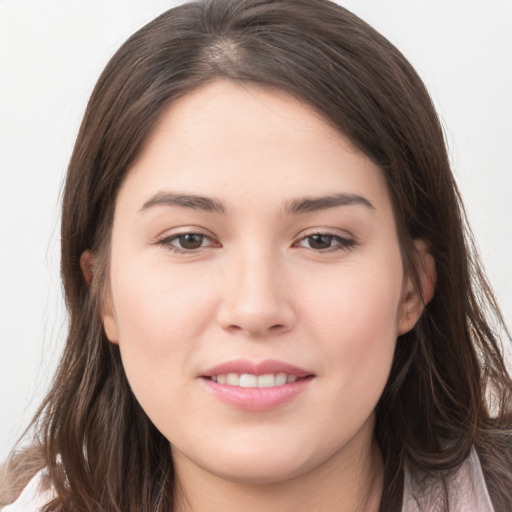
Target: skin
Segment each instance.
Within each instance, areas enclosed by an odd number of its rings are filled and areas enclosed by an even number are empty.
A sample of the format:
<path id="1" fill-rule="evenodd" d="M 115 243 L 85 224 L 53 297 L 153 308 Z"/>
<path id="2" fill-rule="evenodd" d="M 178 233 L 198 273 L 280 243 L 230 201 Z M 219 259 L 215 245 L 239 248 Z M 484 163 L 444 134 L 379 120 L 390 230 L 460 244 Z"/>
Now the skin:
<path id="1" fill-rule="evenodd" d="M 382 171 L 312 109 L 283 92 L 218 80 L 174 102 L 165 112 L 123 184 L 117 198 L 112 234 L 110 290 L 104 302 L 103 319 L 108 340 L 119 345 L 128 380 L 143 409 L 170 443 L 178 482 L 177 511 L 327 511 L 378 510 L 383 480 L 382 459 L 373 437 L 374 409 L 388 378 L 397 336 L 412 328 L 423 310 L 422 292 L 428 301 L 432 293 L 432 262 L 422 241 L 415 242 L 424 264 L 421 276 L 424 289 L 417 292 L 404 273 L 391 202 Z M 257 362 L 272 358 L 304 368 L 315 375 L 303 392 L 278 408 L 258 412 L 241 410 L 219 401 L 205 386 L 201 374 L 208 368 L 240 357 Z M 212 197 L 224 205 L 225 212 L 213 212 L 185 206 L 147 203 L 161 191 Z M 355 194 L 368 202 L 294 213 L 286 210 L 293 200 L 334 194 Z M 185 251 L 176 235 L 199 233 L 200 248 Z M 83 268 L 91 256 L 85 253 Z"/>

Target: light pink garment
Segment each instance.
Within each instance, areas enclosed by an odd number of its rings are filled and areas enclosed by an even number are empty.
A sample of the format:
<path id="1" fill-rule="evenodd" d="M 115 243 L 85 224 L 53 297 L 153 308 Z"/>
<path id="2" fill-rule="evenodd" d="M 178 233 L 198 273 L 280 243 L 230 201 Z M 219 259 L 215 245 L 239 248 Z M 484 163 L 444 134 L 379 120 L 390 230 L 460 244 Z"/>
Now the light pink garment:
<path id="1" fill-rule="evenodd" d="M 476 451 L 472 449 L 470 455 L 459 469 L 451 478 L 446 480 L 448 507 L 449 512 L 495 512 L 490 499 L 481 467 Z M 417 479 L 413 481 L 407 467 L 404 476 L 404 488 L 402 512 L 443 512 L 447 510 L 445 504 L 445 489 L 440 479 L 429 481 L 426 487 L 426 496 L 422 491 L 422 482 L 418 483 Z"/>
<path id="2" fill-rule="evenodd" d="M 449 512 L 494 512 L 482 472 L 480 463 L 476 453 L 473 449 L 470 455 L 458 471 L 448 482 Z M 406 470 L 404 477 L 404 496 L 402 512 L 445 512 L 443 494 L 443 487 L 440 481 L 433 481 L 427 488 L 427 496 L 423 496 L 418 490 L 419 486 L 411 479 L 410 473 Z M 52 498 L 51 488 L 44 488 L 44 470 L 41 470 L 29 483 L 15 503 L 4 508 L 0 512 L 39 512 Z"/>
<path id="3" fill-rule="evenodd" d="M 52 490 L 47 484 L 47 477 L 45 471 L 43 469 L 33 477 L 15 502 L 1 509 L 1 512 L 39 512 L 45 505 L 51 501 L 54 496 Z"/>

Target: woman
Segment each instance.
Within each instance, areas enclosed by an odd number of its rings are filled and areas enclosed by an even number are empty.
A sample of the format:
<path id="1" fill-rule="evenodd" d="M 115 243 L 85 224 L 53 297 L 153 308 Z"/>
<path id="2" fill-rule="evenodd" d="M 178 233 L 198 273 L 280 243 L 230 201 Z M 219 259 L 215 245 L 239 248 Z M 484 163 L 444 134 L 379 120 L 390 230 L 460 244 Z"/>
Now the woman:
<path id="1" fill-rule="evenodd" d="M 471 247 L 458 194 L 448 163 L 442 131 L 425 88 L 409 64 L 391 44 L 355 16 L 330 2 L 302 0 L 254 1 L 216 0 L 187 4 L 164 14 L 132 36 L 111 60 L 92 94 L 70 163 L 63 202 L 62 270 L 71 323 L 68 341 L 56 380 L 36 419 L 41 450 L 19 457 L 10 475 L 24 481 L 42 467 L 11 510 L 27 510 L 26 499 L 52 510 L 368 510 L 508 510 L 512 502 L 511 383 L 500 350 L 500 343 L 484 312 L 503 322 Z"/>

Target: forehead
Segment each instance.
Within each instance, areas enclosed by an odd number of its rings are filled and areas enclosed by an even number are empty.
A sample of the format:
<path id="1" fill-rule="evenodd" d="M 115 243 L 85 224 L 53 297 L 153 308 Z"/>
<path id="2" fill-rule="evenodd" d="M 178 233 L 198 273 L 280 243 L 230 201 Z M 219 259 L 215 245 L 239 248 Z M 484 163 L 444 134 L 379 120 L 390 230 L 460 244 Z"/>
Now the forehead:
<path id="1" fill-rule="evenodd" d="M 310 107 L 285 92 L 252 84 L 239 84 L 219 80 L 203 87 L 175 101 L 165 110 L 131 169 L 124 185 L 141 194 L 171 188 L 178 192 L 217 196 L 237 200 L 243 191 L 245 199 L 253 198 L 283 200 L 306 195 L 324 195 L 338 192 L 371 195 L 372 201 L 384 205 L 389 199 L 383 173 L 340 132 Z"/>

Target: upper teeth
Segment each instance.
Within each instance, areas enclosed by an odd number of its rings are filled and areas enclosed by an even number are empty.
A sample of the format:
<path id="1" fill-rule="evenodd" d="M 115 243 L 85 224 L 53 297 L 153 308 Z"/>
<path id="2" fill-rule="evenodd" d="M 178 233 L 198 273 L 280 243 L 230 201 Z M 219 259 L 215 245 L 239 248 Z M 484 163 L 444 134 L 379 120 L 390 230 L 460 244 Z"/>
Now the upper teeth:
<path id="1" fill-rule="evenodd" d="M 270 374 L 256 376 L 252 374 L 241 374 L 231 373 L 211 377 L 213 381 L 223 384 L 249 388 L 261 388 L 279 386 L 296 381 L 298 376 L 292 375 L 288 375 L 284 373 Z"/>

